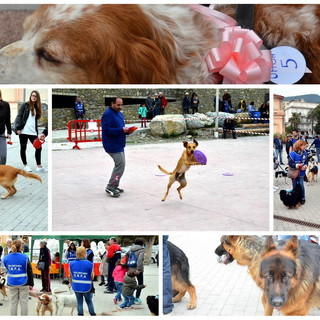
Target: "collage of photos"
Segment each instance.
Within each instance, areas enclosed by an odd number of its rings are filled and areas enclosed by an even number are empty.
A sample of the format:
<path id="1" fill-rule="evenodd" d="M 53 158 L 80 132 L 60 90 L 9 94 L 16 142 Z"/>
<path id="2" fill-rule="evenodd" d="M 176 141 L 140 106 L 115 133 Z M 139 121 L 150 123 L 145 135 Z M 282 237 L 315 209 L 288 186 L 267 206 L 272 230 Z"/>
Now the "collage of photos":
<path id="1" fill-rule="evenodd" d="M 230 3 L 200 4 L 188 1 L 178 4 L 137 2 L 126 4 L 97 0 L 91 3 L 66 4 L 59 0 L 49 3 L 6 3 L 0 1 L 0 82 L 0 318 L 36 316 L 115 316 L 124 319 L 131 317 L 175 316 L 185 318 L 221 317 L 261 319 L 265 316 L 320 316 L 320 184 L 318 177 L 320 154 L 320 35 L 320 4 L 254 4 Z"/>

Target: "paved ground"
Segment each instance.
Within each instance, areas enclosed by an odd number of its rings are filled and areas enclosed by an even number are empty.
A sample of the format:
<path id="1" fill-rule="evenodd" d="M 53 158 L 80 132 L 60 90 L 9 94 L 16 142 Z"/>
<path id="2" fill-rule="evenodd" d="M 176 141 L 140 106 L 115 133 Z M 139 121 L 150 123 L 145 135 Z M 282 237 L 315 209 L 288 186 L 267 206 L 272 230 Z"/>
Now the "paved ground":
<path id="1" fill-rule="evenodd" d="M 297 209 L 289 209 L 285 207 L 280 199 L 279 194 L 280 190 L 292 189 L 292 184 L 291 179 L 282 177 L 280 178 L 274 178 L 274 186 L 280 188 L 274 192 L 274 214 L 280 216 L 300 220 L 307 222 L 312 222 L 320 225 L 320 183 L 319 181 L 308 186 L 306 182 L 304 183 L 306 192 L 306 203 L 302 206 Z M 313 228 L 309 226 L 299 225 L 300 224 L 274 219 L 274 231 L 306 231 L 310 230 L 319 231 L 319 228 Z"/>
<path id="2" fill-rule="evenodd" d="M 145 267 L 144 278 L 144 282 L 148 286 L 142 290 L 141 299 L 143 303 L 140 305 L 135 305 L 134 309 L 126 310 L 118 310 L 113 302 L 114 294 L 104 294 L 105 287 L 98 285 L 99 281 L 95 281 L 94 284 L 96 291 L 94 299 L 94 304 L 97 315 L 126 316 L 146 316 L 151 315 L 145 300 L 148 295 L 156 295 L 160 292 L 158 288 L 159 284 L 158 269 L 154 263 Z M 10 315 L 10 300 L 6 301 L 1 301 L 4 305 L 0 307 L 0 316 Z M 64 291 L 68 290 L 67 286 L 60 283 L 59 279 L 55 279 L 51 281 L 51 289 L 56 288 L 60 291 Z M 29 301 L 29 315 L 34 316 L 36 315 L 36 300 L 33 296 Z M 41 279 L 35 279 L 35 284 L 34 289 L 39 290 L 41 289 Z M 62 316 L 67 316 L 71 315 L 71 308 L 65 307 Z M 89 316 L 85 302 L 84 304 L 85 316 Z M 73 316 L 77 316 L 77 312 L 75 308 Z M 55 313 L 55 303 L 54 305 L 54 315 Z M 67 292 L 63 292 L 62 294 L 67 294 Z M 46 315 L 50 315 L 47 312 Z"/>
<path id="3" fill-rule="evenodd" d="M 182 301 L 176 304 L 172 315 L 176 316 L 259 316 L 263 315 L 263 307 L 260 299 L 261 295 L 261 291 L 247 272 L 247 268 L 239 265 L 234 262 L 228 265 L 218 263 L 214 252 L 215 248 L 219 245 L 221 234 L 205 232 L 199 233 L 195 232 L 191 233 L 182 233 L 176 232 L 169 235 L 169 240 L 182 249 L 188 256 L 190 267 L 191 281 L 196 287 L 198 299 L 198 305 L 196 309 L 192 310 L 187 310 L 187 305 L 189 301 L 189 297 L 187 293 Z M 309 314 L 320 316 L 320 311 L 315 309 Z M 275 311 L 273 315 L 279 315 L 279 312 Z"/>
<path id="4" fill-rule="evenodd" d="M 241 137 L 236 140 L 226 139 L 200 141 L 199 148 L 207 155 L 208 165 L 192 167 L 187 174 L 188 185 L 183 191 L 184 200 L 180 200 L 174 186 L 165 203 L 160 201 L 165 191 L 168 180 L 157 168 L 158 163 L 170 171 L 174 168 L 183 150 L 182 143 L 178 142 L 168 143 L 128 145 L 126 150 L 127 167 L 120 186 L 126 191 L 117 199 L 107 196 L 104 190 L 112 170 L 113 163 L 109 155 L 105 153 L 102 147 L 90 148 L 90 143 L 82 144 L 83 150 L 72 150 L 72 143 L 53 143 L 53 230 L 74 230 L 78 231 L 97 230 L 105 230 L 106 224 L 100 221 L 112 219 L 112 230 L 128 230 L 128 222 L 131 230 L 238 230 L 268 230 L 269 215 L 268 170 L 268 137 Z M 227 172 L 232 172 L 234 176 L 223 176 Z M 59 133 L 53 131 L 53 140 Z"/>
<path id="5" fill-rule="evenodd" d="M 27 179 L 19 175 L 15 185 L 18 191 L 15 195 L 6 199 L 0 199 L 1 204 L 0 207 L 0 229 L 8 231 L 43 231 L 48 230 L 48 173 L 37 173 L 34 155 L 35 150 L 32 145 L 28 142 L 27 153 L 27 158 L 29 166 L 33 169 L 33 173 L 39 174 L 43 182 L 42 185 L 39 181 L 32 179 Z M 20 156 L 20 146 L 18 136 L 13 133 L 12 138 L 13 144 L 8 146 L 8 151 L 7 164 L 15 167 L 23 169 L 23 167 Z M 42 147 L 42 165 L 46 168 L 48 168 L 48 143 L 44 143 Z M 5 189 L 0 186 L 0 191 L 1 195 L 5 193 Z"/>

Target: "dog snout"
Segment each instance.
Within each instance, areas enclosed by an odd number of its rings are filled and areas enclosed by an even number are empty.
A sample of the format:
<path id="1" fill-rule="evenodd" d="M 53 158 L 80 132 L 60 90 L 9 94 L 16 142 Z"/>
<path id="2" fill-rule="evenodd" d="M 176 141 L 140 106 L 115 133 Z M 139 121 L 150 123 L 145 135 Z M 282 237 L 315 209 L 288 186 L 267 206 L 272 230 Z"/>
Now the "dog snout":
<path id="1" fill-rule="evenodd" d="M 285 301 L 285 299 L 283 295 L 279 296 L 275 296 L 271 298 L 271 305 L 276 308 L 278 308 L 282 307 Z"/>

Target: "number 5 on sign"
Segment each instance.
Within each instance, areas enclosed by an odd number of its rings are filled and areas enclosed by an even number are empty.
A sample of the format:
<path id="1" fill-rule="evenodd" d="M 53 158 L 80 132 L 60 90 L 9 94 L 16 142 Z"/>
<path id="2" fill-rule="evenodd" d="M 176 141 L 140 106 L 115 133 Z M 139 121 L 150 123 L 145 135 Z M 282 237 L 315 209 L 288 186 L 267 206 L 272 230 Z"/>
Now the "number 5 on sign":
<path id="1" fill-rule="evenodd" d="M 272 58 L 273 65 L 271 69 L 271 75 L 270 80 L 275 83 L 280 84 L 291 84 L 296 82 L 300 80 L 306 71 L 306 62 L 304 57 L 301 52 L 294 48 L 285 46 L 277 47 L 271 50 Z"/>

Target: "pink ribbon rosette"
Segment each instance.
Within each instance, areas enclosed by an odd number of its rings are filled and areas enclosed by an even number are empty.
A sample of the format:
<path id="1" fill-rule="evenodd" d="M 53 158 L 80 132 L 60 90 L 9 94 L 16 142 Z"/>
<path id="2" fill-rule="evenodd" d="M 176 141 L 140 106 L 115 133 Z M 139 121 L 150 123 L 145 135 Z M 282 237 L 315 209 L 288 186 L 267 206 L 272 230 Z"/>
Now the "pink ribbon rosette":
<path id="1" fill-rule="evenodd" d="M 217 11 L 192 4 L 191 8 L 206 15 L 207 18 L 214 21 L 221 29 L 220 34 L 221 39 L 219 47 L 211 49 L 210 52 L 206 58 L 206 62 L 210 71 L 223 75 L 223 84 L 258 84 L 270 81 L 272 63 L 271 52 L 268 50 L 261 50 L 260 48 L 263 42 L 253 30 L 243 29 L 239 26 L 235 26 L 236 22 L 231 18 Z M 224 19 L 220 17 L 225 16 Z"/>

